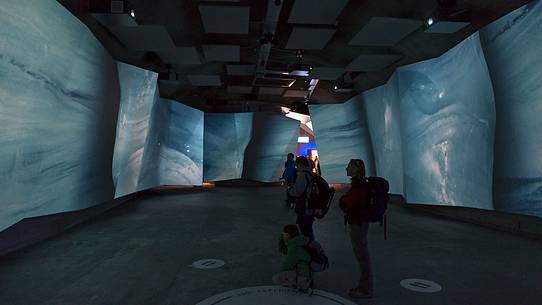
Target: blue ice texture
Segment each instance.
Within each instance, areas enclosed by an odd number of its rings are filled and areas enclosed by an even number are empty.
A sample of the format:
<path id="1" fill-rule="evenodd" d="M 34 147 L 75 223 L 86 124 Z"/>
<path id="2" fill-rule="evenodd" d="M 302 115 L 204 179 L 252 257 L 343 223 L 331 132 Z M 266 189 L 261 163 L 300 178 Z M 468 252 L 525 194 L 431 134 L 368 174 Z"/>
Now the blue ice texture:
<path id="1" fill-rule="evenodd" d="M 480 35 L 495 93 L 496 113 L 495 157 L 494 168 L 494 196 L 495 208 L 499 210 L 542 217 L 542 62 L 540 58 L 542 51 L 542 1 L 533 1 L 492 23 L 481 30 Z"/>
<path id="2" fill-rule="evenodd" d="M 395 73 L 385 85 L 380 86 L 362 93 L 363 102 L 366 109 L 368 128 L 374 154 L 375 162 L 376 175 L 387 179 L 390 185 L 390 192 L 394 194 L 403 194 L 403 163 L 401 141 L 400 107 L 399 102 L 397 77 Z"/>
<path id="3" fill-rule="evenodd" d="M 245 151 L 252 137 L 252 131 L 253 113 L 205 113 L 204 141 L 204 181 L 218 181 L 236 179 L 242 178 Z"/>
<path id="4" fill-rule="evenodd" d="M 115 198 L 116 198 L 148 188 L 148 184 L 142 185 L 142 174 L 144 154 L 151 122 L 151 115 L 154 105 L 159 101 L 159 97 L 157 93 L 157 73 L 126 64 L 122 63 L 118 63 L 118 69 L 121 92 L 117 126 L 113 165 L 113 178 L 115 182 Z"/>
<path id="5" fill-rule="evenodd" d="M 201 185 L 203 177 L 203 135 L 204 117 L 203 112 L 176 101 L 157 98 L 151 117 L 151 125 L 145 148 L 145 153 L 143 159 L 143 168 L 140 183 L 142 189 L 166 185 Z"/>
<path id="6" fill-rule="evenodd" d="M 495 112 L 493 90 L 477 32 L 453 48 L 440 57 L 401 67 L 397 71 L 401 115 L 400 119 L 402 142 L 405 194 L 408 202 L 471 207 L 485 209 L 492 209 L 493 151 L 495 123 Z"/>
<path id="7" fill-rule="evenodd" d="M 309 110 L 315 136 L 315 141 L 317 146 L 319 157 L 322 177 L 330 183 L 350 183 L 350 178 L 346 176 L 346 167 L 351 159 L 360 159 L 364 161 L 366 169 L 366 176 L 372 176 L 375 174 L 373 152 L 372 145 L 367 124 L 367 118 L 361 94 L 342 104 L 331 104 L 309 105 Z"/>
<path id="8" fill-rule="evenodd" d="M 281 176 L 284 169 L 284 163 L 286 160 L 286 155 L 291 152 L 295 155 L 300 128 L 300 122 L 286 117 L 280 114 L 270 113 L 254 113 L 252 138 L 246 149 L 245 154 L 242 178 L 262 182 L 271 182 L 278 181 Z"/>
<path id="9" fill-rule="evenodd" d="M 55 0 L 2 0 L 0 7 L 0 134 L 0 231 L 24 218 L 82 209 L 113 199 L 114 189 L 111 170 L 119 96 L 117 68 L 116 63 L 87 27 Z"/>

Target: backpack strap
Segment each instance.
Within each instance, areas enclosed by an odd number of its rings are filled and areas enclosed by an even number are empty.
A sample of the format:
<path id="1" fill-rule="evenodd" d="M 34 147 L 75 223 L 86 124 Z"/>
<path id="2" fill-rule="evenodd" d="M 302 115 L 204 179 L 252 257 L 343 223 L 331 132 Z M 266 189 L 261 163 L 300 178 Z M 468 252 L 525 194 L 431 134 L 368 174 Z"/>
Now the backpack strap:
<path id="1" fill-rule="evenodd" d="M 302 197 L 306 196 L 307 191 L 309 186 L 311 185 L 314 178 L 313 176 L 312 178 L 312 174 L 308 173 L 304 173 L 307 175 L 309 175 L 307 184 L 303 193 L 301 196 Z"/>

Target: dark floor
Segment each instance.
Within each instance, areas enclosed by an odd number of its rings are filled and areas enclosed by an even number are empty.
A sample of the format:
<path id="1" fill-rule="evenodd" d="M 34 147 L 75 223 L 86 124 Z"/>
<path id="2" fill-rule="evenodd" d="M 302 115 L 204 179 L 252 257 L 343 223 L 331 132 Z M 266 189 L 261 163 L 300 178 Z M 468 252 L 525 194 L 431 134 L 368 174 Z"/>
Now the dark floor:
<path id="1" fill-rule="evenodd" d="M 151 196 L 121 206 L 92 221 L 51 240 L 0 259 L 0 304 L 194 304 L 208 297 L 231 289 L 271 284 L 270 279 L 280 263 L 276 242 L 282 226 L 294 222 L 295 215 L 282 206 L 282 189 L 275 187 L 253 188 L 219 188 Z M 360 304 L 489 304 L 542 304 L 542 242 L 523 238 L 470 225 L 414 213 L 397 206 L 391 206 L 389 213 L 389 239 L 384 242 L 381 228 L 374 224 L 370 231 L 370 244 L 375 273 L 375 298 L 357 302 Z M 347 289 L 354 286 L 358 274 L 348 237 L 344 230 L 340 210 L 335 206 L 325 219 L 315 223 L 315 233 L 331 260 L 330 269 L 316 276 L 316 288 L 346 297 Z M 438 282 L 444 288 L 441 292 L 430 294 L 418 293 L 404 289 L 398 284 L 404 278 L 422 278 Z M 223 268 L 212 270 L 197 270 L 190 266 L 192 262 L 204 258 L 218 258 L 227 262 Z"/>

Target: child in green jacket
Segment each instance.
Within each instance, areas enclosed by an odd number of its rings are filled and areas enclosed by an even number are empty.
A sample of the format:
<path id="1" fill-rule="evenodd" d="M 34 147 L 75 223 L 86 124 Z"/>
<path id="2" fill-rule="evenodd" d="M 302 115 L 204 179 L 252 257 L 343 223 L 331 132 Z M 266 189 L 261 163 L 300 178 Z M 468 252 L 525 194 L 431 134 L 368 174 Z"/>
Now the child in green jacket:
<path id="1" fill-rule="evenodd" d="M 299 289 L 305 291 L 310 287 L 311 279 L 309 267 L 310 255 L 303 247 L 309 243 L 309 238 L 300 234 L 298 227 L 295 225 L 286 225 L 284 228 L 279 240 L 279 251 L 285 256 L 279 273 L 273 276 L 273 282 L 278 285 Z"/>

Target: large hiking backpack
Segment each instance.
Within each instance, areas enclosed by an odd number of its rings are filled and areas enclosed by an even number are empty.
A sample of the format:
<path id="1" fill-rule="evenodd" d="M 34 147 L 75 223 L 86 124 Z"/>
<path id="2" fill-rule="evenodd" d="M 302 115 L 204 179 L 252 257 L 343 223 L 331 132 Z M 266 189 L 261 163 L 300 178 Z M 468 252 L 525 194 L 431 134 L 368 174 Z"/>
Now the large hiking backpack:
<path id="1" fill-rule="evenodd" d="M 385 214 L 390 197 L 388 193 L 389 191 L 389 184 L 387 180 L 381 177 L 370 177 L 365 179 L 368 184 L 370 195 L 370 205 L 367 220 L 370 222 L 379 222 L 381 227 L 383 225 L 384 233 L 384 239 L 387 240 L 387 219 Z"/>
<path id="2" fill-rule="evenodd" d="M 317 241 L 313 240 L 302 247 L 309 253 L 310 257 L 309 267 L 311 272 L 319 272 L 323 271 L 327 269 L 329 264 L 328 259 L 324 252 L 323 248 L 321 246 Z"/>
<path id="3" fill-rule="evenodd" d="M 386 211 L 389 198 L 389 184 L 387 180 L 381 177 L 367 177 L 366 180 L 369 186 L 370 194 L 370 207 L 368 215 L 368 222 L 382 222 Z"/>
<path id="4" fill-rule="evenodd" d="M 335 192 L 335 188 L 330 188 L 326 180 L 319 176 L 316 176 L 310 181 L 309 186 L 311 189 L 311 194 L 307 199 L 308 204 L 308 208 L 312 213 L 312 215 L 319 219 L 323 218 L 327 214 L 332 200 Z"/>

